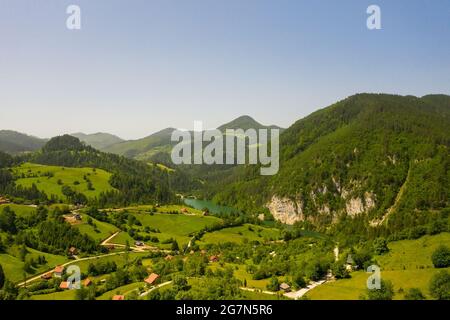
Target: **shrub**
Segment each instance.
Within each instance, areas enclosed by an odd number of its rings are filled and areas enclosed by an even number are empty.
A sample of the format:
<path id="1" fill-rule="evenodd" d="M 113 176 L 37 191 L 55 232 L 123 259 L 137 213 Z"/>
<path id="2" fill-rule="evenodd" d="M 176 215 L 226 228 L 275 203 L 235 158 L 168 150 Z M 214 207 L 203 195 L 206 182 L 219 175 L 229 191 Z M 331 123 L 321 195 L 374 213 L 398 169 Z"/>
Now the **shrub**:
<path id="1" fill-rule="evenodd" d="M 410 288 L 405 295 L 405 300 L 424 300 L 426 299 L 419 288 Z"/>
<path id="2" fill-rule="evenodd" d="M 387 280 L 381 280 L 381 285 L 380 289 L 368 289 L 367 292 L 367 296 L 368 300 L 392 300 L 394 293 L 393 286 L 391 282 Z"/>
<path id="3" fill-rule="evenodd" d="M 434 275 L 431 280 L 429 289 L 432 296 L 437 299 L 440 300 L 450 300 L 450 274 L 447 270 L 443 270 Z"/>
<path id="4" fill-rule="evenodd" d="M 432 262 L 435 268 L 445 268 L 450 266 L 450 250 L 447 246 L 443 245 L 441 245 L 433 252 L 432 257 Z"/>
<path id="5" fill-rule="evenodd" d="M 279 289 L 279 282 L 277 277 L 276 276 L 272 276 L 272 277 L 267 285 L 267 289 L 270 291 L 278 291 Z"/>
<path id="6" fill-rule="evenodd" d="M 374 240 L 373 245 L 375 254 L 380 255 L 381 255 L 388 252 L 389 250 L 386 240 L 383 238 L 378 238 Z"/>

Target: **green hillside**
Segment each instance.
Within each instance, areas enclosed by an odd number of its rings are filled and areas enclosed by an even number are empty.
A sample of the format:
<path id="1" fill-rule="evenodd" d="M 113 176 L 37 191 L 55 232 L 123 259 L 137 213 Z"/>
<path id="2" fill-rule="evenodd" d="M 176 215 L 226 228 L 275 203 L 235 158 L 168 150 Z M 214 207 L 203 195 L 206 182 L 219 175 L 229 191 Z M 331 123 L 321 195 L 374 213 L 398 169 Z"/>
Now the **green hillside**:
<path id="1" fill-rule="evenodd" d="M 121 155 L 131 158 L 138 157 L 142 158 L 142 154 L 152 155 L 152 150 L 163 151 L 167 149 L 167 147 L 171 145 L 171 135 L 174 128 L 167 128 L 142 139 L 121 142 L 110 146 L 103 149 L 103 151 Z"/>
<path id="2" fill-rule="evenodd" d="M 36 213 L 36 209 L 35 206 L 31 205 L 23 205 L 10 203 L 8 204 L 4 204 L 0 205 L 0 212 L 2 212 L 5 207 L 9 207 L 15 212 L 17 216 L 22 217 L 27 217 L 31 216 Z"/>
<path id="3" fill-rule="evenodd" d="M 24 269 L 25 262 L 19 258 L 19 247 L 10 247 L 6 253 L 0 253 L 0 264 L 3 268 L 6 276 L 10 281 L 17 282 L 24 280 L 24 274 L 28 277 L 30 273 L 26 273 Z M 67 258 L 63 256 L 57 255 L 41 252 L 31 248 L 27 248 L 28 253 L 27 256 L 27 260 L 32 259 L 36 260 L 40 256 L 44 256 L 46 260 L 46 263 L 37 266 L 29 271 L 32 271 L 31 274 L 36 274 L 44 272 L 54 268 L 55 265 L 61 264 L 67 261 Z"/>
<path id="4" fill-rule="evenodd" d="M 103 151 L 126 156 L 127 157 L 145 161 L 158 159 L 162 159 L 167 166 L 171 164 L 167 161 L 171 160 L 166 156 L 162 156 L 161 154 L 166 155 L 170 154 L 172 148 L 177 142 L 171 142 L 171 135 L 175 128 L 168 128 L 141 139 L 121 142 L 102 149 Z M 249 116 L 242 116 L 218 127 L 219 130 L 223 132 L 226 129 L 241 129 L 246 130 L 252 128 L 257 130 L 260 129 L 276 128 L 284 130 L 274 125 L 266 126 L 259 123 Z"/>
<path id="5" fill-rule="evenodd" d="M 241 226 L 235 227 L 225 228 L 220 230 L 205 234 L 201 239 L 203 244 L 212 243 L 217 244 L 229 242 L 242 243 L 252 241 L 266 242 L 271 241 L 277 240 L 280 236 L 280 230 L 273 228 L 268 228 L 247 224 Z"/>
<path id="6" fill-rule="evenodd" d="M 89 146 L 84 145 L 78 138 L 67 135 L 52 138 L 42 149 L 42 151 L 31 154 L 25 158 L 30 162 L 46 165 L 76 168 L 94 168 L 103 170 L 111 173 L 109 180 L 110 185 L 119 191 L 116 192 L 100 192 L 98 202 L 103 206 L 107 204 L 118 204 L 125 205 L 131 203 L 164 203 L 175 199 L 174 192 L 183 190 L 190 187 L 192 182 L 188 177 L 179 172 L 169 172 L 165 169 L 158 166 L 151 166 L 146 163 L 109 153 L 101 152 Z M 78 179 L 84 178 L 80 175 Z M 94 196 L 97 190 L 93 191 Z"/>
<path id="7" fill-rule="evenodd" d="M 15 131 L 7 130 L 0 130 L 0 151 L 1 151 L 13 154 L 30 151 L 34 151 L 40 149 L 46 142 L 46 140 L 20 133 Z"/>
<path id="8" fill-rule="evenodd" d="M 358 228 L 388 224 L 393 231 L 426 223 L 433 217 L 438 219 L 441 211 L 450 206 L 450 158 L 448 150 L 450 146 L 450 96 L 427 96 L 423 98 L 377 94 L 360 94 L 348 98 L 298 121 L 283 132 L 280 138 L 280 169 L 278 174 L 271 177 L 261 177 L 257 167 L 239 168 L 227 178 L 208 186 L 217 202 L 236 206 L 244 210 L 253 211 L 269 206 L 272 213 L 279 218 L 295 217 L 299 220 L 306 220 L 318 226 L 324 226 L 347 216 L 360 216 Z M 281 199 L 290 206 L 280 206 Z"/>
<path id="9" fill-rule="evenodd" d="M 133 238 L 137 240 L 146 237 L 158 238 L 158 242 L 152 241 L 145 241 L 148 245 L 166 247 L 170 248 L 171 243 L 170 239 L 176 240 L 179 245 L 187 244 L 192 237 L 193 233 L 197 232 L 208 226 L 210 227 L 219 224 L 223 221 L 217 217 L 209 216 L 204 216 L 196 214 L 197 210 L 191 209 L 190 214 L 180 214 L 181 206 L 164 206 L 158 209 L 158 212 L 151 214 L 144 207 L 130 208 L 124 209 L 125 211 L 118 211 L 113 219 L 116 221 L 126 214 L 131 215 L 137 219 L 131 226 L 128 222 L 128 228 L 124 229 L 126 231 L 119 234 L 110 242 L 114 243 L 125 244 L 127 240 L 133 243 Z M 130 229 L 133 229 L 133 237 L 129 236 Z M 127 221 L 134 221 L 128 216 Z"/>
<path id="10" fill-rule="evenodd" d="M 98 133 L 90 134 L 78 133 L 70 134 L 73 136 L 79 139 L 83 142 L 97 149 L 102 150 L 110 146 L 124 141 L 124 140 L 114 135 L 106 133 L 102 133 L 100 132 Z"/>
<path id="11" fill-rule="evenodd" d="M 81 214 L 81 221 L 73 226 L 78 229 L 80 233 L 85 234 L 100 243 L 103 239 L 104 240 L 119 230 L 118 228 L 112 225 L 102 221 L 100 221 L 87 215 L 88 214 Z"/>
<path id="12" fill-rule="evenodd" d="M 390 251 L 384 255 L 376 257 L 377 263 L 381 268 L 381 278 L 392 282 L 395 293 L 394 299 L 402 299 L 409 288 L 419 288 L 426 297 L 430 299 L 429 288 L 429 283 L 432 276 L 440 270 L 433 267 L 431 256 L 435 249 L 441 245 L 445 245 L 450 246 L 450 233 L 444 233 L 434 236 L 425 236 L 416 240 L 405 240 L 389 243 L 389 247 Z M 363 271 L 351 272 L 351 278 L 328 282 L 311 290 L 306 296 L 311 299 L 348 299 L 357 300 L 366 290 L 366 282 L 369 274 Z M 450 267 L 446 269 L 450 271 Z"/>
<path id="13" fill-rule="evenodd" d="M 78 192 L 85 194 L 89 199 L 97 198 L 101 193 L 116 190 L 108 183 L 111 177 L 111 173 L 100 169 L 86 168 L 74 168 L 54 166 L 49 166 L 30 163 L 25 163 L 18 167 L 14 168 L 14 173 L 18 178 L 16 184 L 23 187 L 30 187 L 34 184 L 41 191 L 45 193 L 48 197 L 55 196 L 59 199 L 67 200 L 67 198 L 62 192 L 62 186 L 68 186 Z"/>

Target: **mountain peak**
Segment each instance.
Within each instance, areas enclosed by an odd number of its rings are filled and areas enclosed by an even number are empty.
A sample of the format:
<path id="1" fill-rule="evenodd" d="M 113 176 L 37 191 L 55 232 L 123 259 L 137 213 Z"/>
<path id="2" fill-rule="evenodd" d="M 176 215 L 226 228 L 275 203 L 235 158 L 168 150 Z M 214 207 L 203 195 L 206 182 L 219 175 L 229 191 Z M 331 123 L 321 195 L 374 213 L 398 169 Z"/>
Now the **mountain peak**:
<path id="1" fill-rule="evenodd" d="M 272 128 L 281 129 L 280 127 L 273 125 L 266 126 L 258 122 L 250 116 L 247 115 L 243 115 L 217 128 L 221 131 L 225 131 L 227 129 L 241 129 L 245 130 L 253 128 L 254 129 L 263 129 Z"/>
<path id="2" fill-rule="evenodd" d="M 44 146 L 43 148 L 42 148 L 44 152 L 48 152 L 68 150 L 80 151 L 85 149 L 89 147 L 84 146 L 78 138 L 66 134 L 66 135 L 59 136 L 51 138 Z"/>
<path id="3" fill-rule="evenodd" d="M 97 149 L 101 150 L 114 144 L 116 144 L 125 141 L 119 137 L 112 134 L 100 132 L 99 132 L 91 134 L 77 133 L 70 134 L 70 135 L 79 139 L 83 142 Z"/>

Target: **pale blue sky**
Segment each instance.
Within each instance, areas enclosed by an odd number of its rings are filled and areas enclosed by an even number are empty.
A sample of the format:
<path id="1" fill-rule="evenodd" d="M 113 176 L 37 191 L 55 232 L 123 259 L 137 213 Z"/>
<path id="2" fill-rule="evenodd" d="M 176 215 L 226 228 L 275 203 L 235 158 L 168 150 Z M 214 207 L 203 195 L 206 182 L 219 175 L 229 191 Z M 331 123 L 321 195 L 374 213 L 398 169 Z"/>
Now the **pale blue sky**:
<path id="1" fill-rule="evenodd" d="M 126 1 L 98 0 L 44 1 L 0 0 L 0 129 L 12 129 L 43 137 L 79 131 L 90 133 L 101 131 L 110 132 L 125 138 L 139 138 L 166 127 L 192 128 L 194 120 L 203 120 L 207 127 L 215 127 L 242 114 L 249 114 L 262 123 L 289 126 L 296 120 L 347 96 L 360 92 L 381 92 L 418 95 L 433 93 L 450 94 L 450 0 L 345 1 L 288 0 L 158 0 Z M 66 29 L 66 7 L 70 4 L 80 5 L 82 12 L 82 28 L 79 32 Z M 369 31 L 366 27 L 366 10 L 369 4 L 379 4 L 382 15 L 382 30 Z"/>

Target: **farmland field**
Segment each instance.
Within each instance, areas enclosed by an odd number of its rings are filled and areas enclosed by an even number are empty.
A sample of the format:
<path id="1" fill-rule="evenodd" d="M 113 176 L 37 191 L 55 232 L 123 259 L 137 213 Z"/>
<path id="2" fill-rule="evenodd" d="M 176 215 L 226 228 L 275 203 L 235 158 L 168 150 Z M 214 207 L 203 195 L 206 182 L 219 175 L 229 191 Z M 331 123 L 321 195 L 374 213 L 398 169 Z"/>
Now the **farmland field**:
<path id="1" fill-rule="evenodd" d="M 31 187 L 33 183 L 41 191 L 46 193 L 49 198 L 52 194 L 63 201 L 67 199 L 62 193 L 61 189 L 63 185 L 69 186 L 74 190 L 82 193 L 91 199 L 99 196 L 100 192 L 115 190 L 109 183 L 111 173 L 105 171 L 100 169 L 86 168 L 72 168 L 57 166 L 49 166 L 30 163 L 26 163 L 15 168 L 14 173 L 18 178 L 15 184 L 25 187 Z M 90 180 L 92 184 L 91 190 L 89 189 L 87 180 Z"/>
<path id="2" fill-rule="evenodd" d="M 188 214 L 198 215 L 202 215 L 202 211 L 198 209 L 192 208 L 188 206 L 186 206 L 175 204 L 166 204 L 168 205 L 163 205 L 155 207 L 154 205 L 145 205 L 131 206 L 119 209 L 121 210 L 125 210 L 132 213 L 148 213 L 152 209 L 159 213 L 171 213 L 175 212 L 182 213 L 182 210 L 186 210 Z"/>
<path id="3" fill-rule="evenodd" d="M 202 238 L 202 243 L 215 243 L 215 244 L 228 242 L 241 243 L 245 241 L 259 241 L 261 242 L 277 240 L 280 235 L 280 230 L 273 228 L 268 228 L 255 225 L 245 224 L 246 225 L 235 227 L 226 228 L 210 233 L 206 233 Z"/>
<path id="4" fill-rule="evenodd" d="M 129 294 L 134 291 L 137 291 L 137 289 L 146 287 L 144 282 L 135 282 L 137 283 L 133 283 L 122 286 L 110 291 L 108 291 L 96 298 L 96 300 L 111 300 L 113 296 L 118 294 L 127 296 Z"/>
<path id="5" fill-rule="evenodd" d="M 89 216 L 86 214 L 81 214 L 82 218 L 81 223 L 74 224 L 74 227 L 78 229 L 81 233 L 86 234 L 91 237 L 95 240 L 99 242 L 107 238 L 119 230 L 117 227 L 108 223 L 97 220 L 91 217 L 93 223 L 89 225 L 87 221 Z"/>
<path id="6" fill-rule="evenodd" d="M 431 260 L 432 253 L 439 245 L 443 244 L 450 245 L 450 233 L 443 233 L 433 236 L 425 236 L 416 240 L 405 240 L 389 243 L 390 251 L 384 255 L 376 257 L 381 269 L 381 275 L 382 279 L 390 280 L 394 287 L 395 294 L 394 299 L 403 299 L 404 293 L 410 288 L 419 288 L 425 296 L 429 297 L 429 282 L 433 275 L 440 270 L 433 267 Z M 365 293 L 366 283 L 369 274 L 361 271 L 351 273 L 351 279 L 344 279 L 326 283 L 314 289 L 307 293 L 307 297 L 311 299 L 359 299 L 360 295 Z M 446 269 L 450 271 L 450 267 Z"/>
<path id="7" fill-rule="evenodd" d="M 247 283 L 247 287 L 257 289 L 262 291 L 267 290 L 267 286 L 271 280 L 269 278 L 257 280 L 253 279 L 251 274 L 246 271 L 246 265 L 240 264 L 226 263 L 225 266 L 231 266 L 234 270 L 234 276 L 239 280 L 243 282 L 246 281 Z M 214 271 L 219 267 L 219 263 L 213 263 L 208 267 Z M 283 277 L 278 277 L 280 282 L 282 282 L 286 279 Z"/>
<path id="8" fill-rule="evenodd" d="M 150 235 L 158 238 L 160 242 L 172 238 L 176 240 L 181 245 L 185 244 L 189 242 L 191 233 L 199 231 L 206 226 L 211 226 L 221 222 L 222 220 L 218 218 L 210 216 L 175 214 L 156 213 L 152 215 L 148 213 L 133 213 L 142 225 L 142 226 L 137 229 L 142 233 L 144 228 L 148 227 L 159 230 L 159 232 L 149 232 Z M 124 244 L 127 240 L 131 243 L 132 239 L 127 233 L 122 232 L 110 242 L 115 243 Z M 151 245 L 160 245 L 154 243 Z M 129 213 L 134 212 L 130 210 Z"/>
<path id="9" fill-rule="evenodd" d="M 133 239 L 127 232 L 121 231 L 114 237 L 110 240 L 110 243 L 119 244 L 125 245 L 127 242 L 128 240 L 128 243 L 131 247 L 133 244 Z"/>
<path id="10" fill-rule="evenodd" d="M 75 298 L 76 290 L 63 290 L 65 291 L 60 291 L 46 294 L 32 295 L 31 298 L 33 300 L 74 300 Z"/>
<path id="11" fill-rule="evenodd" d="M 426 235 L 416 240 L 405 240 L 389 243 L 390 252 L 376 258 L 383 270 L 397 270 L 408 269 L 428 268 L 433 267 L 431 260 L 432 253 L 438 246 L 443 245 L 450 246 L 450 233 L 442 233 L 434 236 Z"/>
<path id="12" fill-rule="evenodd" d="M 24 217 L 28 215 L 36 213 L 36 208 L 33 206 L 17 204 L 11 204 L 13 203 L 9 204 L 6 204 L 0 205 L 0 213 L 6 207 L 10 207 L 15 213 L 17 216 Z"/>
<path id="13" fill-rule="evenodd" d="M 9 248 L 8 253 L 0 253 L 0 264 L 3 268 L 6 276 L 10 281 L 17 282 L 24 280 L 24 262 L 18 258 L 18 254 L 19 248 L 17 246 Z M 29 248 L 27 248 L 28 253 L 25 258 L 29 259 L 32 258 L 36 260 L 38 256 L 44 256 L 47 262 L 43 265 L 38 266 L 33 269 L 33 274 L 38 274 L 46 271 L 53 268 L 57 265 L 69 260 L 65 257 L 42 252 Z M 28 278 L 31 274 L 27 274 Z"/>
<path id="14" fill-rule="evenodd" d="M 79 261 L 75 260 L 71 263 L 69 264 L 74 265 L 78 265 L 80 268 L 81 272 L 87 272 L 90 263 L 95 264 L 101 262 L 105 262 L 109 261 L 111 262 L 115 262 L 118 267 L 123 266 L 126 262 L 126 258 L 125 253 L 121 253 L 119 254 L 111 255 L 85 260 Z M 144 257 L 148 254 L 146 253 L 139 253 L 132 252 L 128 253 L 128 260 L 131 261 L 135 260 L 135 259 L 140 257 Z"/>
<path id="15" fill-rule="evenodd" d="M 250 291 L 242 290 L 243 299 L 246 300 L 288 300 L 284 296 L 274 295 L 256 291 Z"/>

